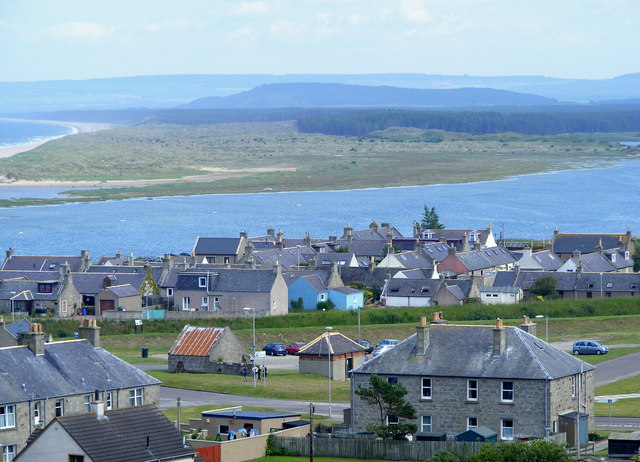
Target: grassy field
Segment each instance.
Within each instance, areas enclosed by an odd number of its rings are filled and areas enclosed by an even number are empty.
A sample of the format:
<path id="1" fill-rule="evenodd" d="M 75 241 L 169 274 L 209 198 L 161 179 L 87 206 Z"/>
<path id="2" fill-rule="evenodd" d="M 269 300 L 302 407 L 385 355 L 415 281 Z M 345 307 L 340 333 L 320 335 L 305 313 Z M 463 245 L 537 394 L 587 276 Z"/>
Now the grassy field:
<path id="1" fill-rule="evenodd" d="M 376 186 L 397 186 L 486 181 L 515 175 L 573 168 L 601 166 L 625 159 L 632 150 L 610 142 L 598 142 L 575 136 L 535 137 L 516 135 L 473 136 L 464 134 L 448 134 L 442 143 L 394 142 L 384 139 L 344 137 L 297 133 L 292 123 L 257 123 L 192 126 L 142 126 L 78 134 L 51 141 L 31 151 L 0 160 L 0 177 L 28 180 L 88 181 L 106 188 L 89 191 L 72 191 L 72 200 L 98 200 L 148 196 L 298 190 L 346 189 Z M 172 183 L 133 188 L 110 189 L 100 182 L 114 180 L 142 181 L 151 179 L 173 179 Z M 214 181 L 207 176 L 222 170 L 239 171 L 227 178 Z M 246 172 L 248 167 L 272 170 L 259 173 Z"/>
<path id="2" fill-rule="evenodd" d="M 270 369 L 266 385 L 261 380 L 254 390 L 251 380 L 244 382 L 242 377 L 217 374 L 172 374 L 165 371 L 148 371 L 149 374 L 161 381 L 167 386 L 223 393 L 231 393 L 245 396 L 286 399 L 308 401 L 328 401 L 327 378 L 310 374 L 299 374 L 298 371 Z M 333 381 L 332 386 L 332 401 L 349 401 L 349 382 Z"/>
<path id="3" fill-rule="evenodd" d="M 631 393 L 640 393 L 640 375 L 621 380 L 616 382 L 601 386 L 596 388 L 596 395 L 628 394 Z M 640 414 L 640 407 L 637 412 Z"/>
<path id="4" fill-rule="evenodd" d="M 611 415 L 617 417 L 636 417 L 640 416 L 640 398 L 631 398 L 627 399 L 620 399 L 611 404 Z M 595 407 L 595 412 L 596 416 L 605 417 L 609 416 L 609 407 L 608 403 L 600 403 L 596 402 Z"/>

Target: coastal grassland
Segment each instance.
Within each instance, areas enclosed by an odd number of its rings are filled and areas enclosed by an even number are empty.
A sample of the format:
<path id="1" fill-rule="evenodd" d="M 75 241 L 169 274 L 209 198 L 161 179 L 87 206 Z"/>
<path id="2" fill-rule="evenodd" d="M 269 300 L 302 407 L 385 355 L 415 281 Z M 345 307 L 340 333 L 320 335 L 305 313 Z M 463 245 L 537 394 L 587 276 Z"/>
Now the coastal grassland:
<path id="1" fill-rule="evenodd" d="M 346 137 L 297 133 L 293 122 L 186 126 L 163 125 L 128 127 L 74 135 L 51 141 L 33 150 L 0 161 L 0 177 L 28 181 L 90 182 L 101 189 L 87 191 L 73 190 L 70 200 L 97 200 L 147 196 L 299 190 L 318 190 L 486 181 L 522 174 L 607 165 L 627 158 L 635 150 L 609 142 L 596 141 L 577 136 L 525 136 L 516 134 L 474 135 L 439 132 L 439 142 L 417 142 L 409 136 L 405 141 L 380 137 Z M 112 188 L 108 181 L 128 181 L 132 187 Z M 146 185 L 152 179 L 160 183 Z"/>

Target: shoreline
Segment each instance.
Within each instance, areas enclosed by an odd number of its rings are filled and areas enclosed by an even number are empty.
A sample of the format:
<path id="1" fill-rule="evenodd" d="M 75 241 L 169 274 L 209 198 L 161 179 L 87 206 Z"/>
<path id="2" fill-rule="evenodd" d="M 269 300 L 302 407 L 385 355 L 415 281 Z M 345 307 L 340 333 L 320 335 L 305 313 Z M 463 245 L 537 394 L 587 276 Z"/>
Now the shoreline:
<path id="1" fill-rule="evenodd" d="M 8 158 L 18 154 L 32 150 L 52 140 L 80 133 L 89 133 L 113 128 L 115 125 L 103 123 L 73 122 L 46 120 L 38 120 L 11 118 L 0 118 L 0 120 L 8 122 L 22 122 L 69 127 L 73 131 L 70 133 L 51 137 L 35 142 L 0 147 L 0 158 Z"/>

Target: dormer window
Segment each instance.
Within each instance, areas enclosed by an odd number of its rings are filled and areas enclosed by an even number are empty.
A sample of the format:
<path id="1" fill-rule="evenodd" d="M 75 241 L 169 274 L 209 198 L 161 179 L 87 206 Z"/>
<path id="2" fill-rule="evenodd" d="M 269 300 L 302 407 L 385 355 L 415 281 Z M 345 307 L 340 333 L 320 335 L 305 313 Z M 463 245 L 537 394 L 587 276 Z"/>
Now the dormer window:
<path id="1" fill-rule="evenodd" d="M 630 257 L 630 255 L 629 251 L 625 251 L 624 256 L 624 257 L 627 261 Z"/>
<path id="2" fill-rule="evenodd" d="M 49 294 L 53 292 L 53 285 L 50 283 L 38 283 L 38 290 L 37 288 L 38 293 L 45 293 Z"/>
<path id="3" fill-rule="evenodd" d="M 205 277 L 199 277 L 199 286 L 200 288 L 204 288 L 207 287 L 207 278 Z"/>
<path id="4" fill-rule="evenodd" d="M 616 261 L 616 254 L 614 253 L 612 254 L 611 255 L 611 261 L 615 263 Z"/>

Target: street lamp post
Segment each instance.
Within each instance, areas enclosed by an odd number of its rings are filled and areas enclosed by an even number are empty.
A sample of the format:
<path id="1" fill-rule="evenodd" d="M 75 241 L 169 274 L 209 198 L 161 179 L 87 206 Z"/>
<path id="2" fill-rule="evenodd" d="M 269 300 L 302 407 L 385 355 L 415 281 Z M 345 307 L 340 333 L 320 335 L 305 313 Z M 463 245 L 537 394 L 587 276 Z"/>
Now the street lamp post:
<path id="1" fill-rule="evenodd" d="M 332 375 L 331 352 L 331 345 L 330 338 L 332 327 L 326 327 L 327 335 L 328 357 L 329 372 L 328 377 L 328 401 L 329 403 L 328 414 L 330 420 L 332 417 L 332 410 L 331 387 Z"/>
<path id="2" fill-rule="evenodd" d="M 360 307 L 358 307 L 357 310 L 357 320 L 358 324 L 357 335 L 357 339 L 360 340 L 361 340 L 361 328 L 360 311 Z"/>
<path id="3" fill-rule="evenodd" d="M 243 311 L 251 311 L 252 313 L 252 360 L 254 367 L 256 364 L 256 356 L 255 358 L 256 350 L 256 346 L 255 323 L 255 309 L 251 307 L 243 307 Z M 253 388 L 256 388 L 256 382 L 257 378 L 252 367 Z"/>
<path id="4" fill-rule="evenodd" d="M 549 343 L 548 342 L 548 315 L 537 315 L 534 317 L 539 318 L 545 318 L 545 342 Z"/>

